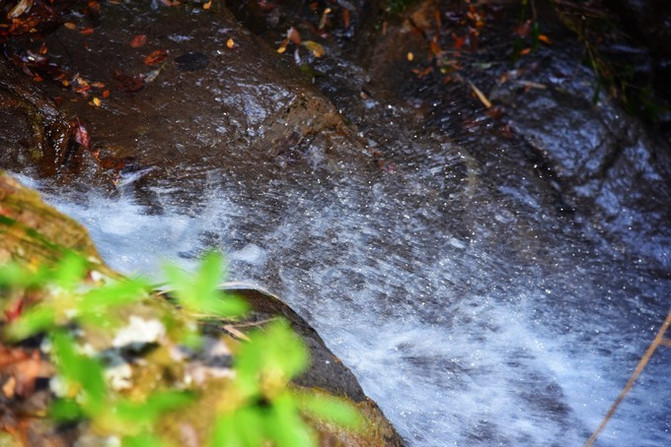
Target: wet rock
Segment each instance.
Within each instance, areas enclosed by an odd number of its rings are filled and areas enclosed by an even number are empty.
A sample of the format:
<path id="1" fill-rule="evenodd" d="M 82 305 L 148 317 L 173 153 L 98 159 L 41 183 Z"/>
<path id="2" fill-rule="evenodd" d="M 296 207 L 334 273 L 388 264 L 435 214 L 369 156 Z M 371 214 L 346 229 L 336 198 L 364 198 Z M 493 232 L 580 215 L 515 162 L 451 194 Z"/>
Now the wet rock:
<path id="1" fill-rule="evenodd" d="M 112 335 L 89 329 L 80 329 L 84 344 L 100 353 L 108 365 L 106 376 L 112 389 L 117 392 L 132 391 L 139 394 L 158 387 L 196 385 L 206 394 L 199 405 L 191 406 L 168 425 L 169 429 L 187 424 L 202 440 L 213 424 L 212 406 L 206 397 L 218 395 L 213 391 L 208 394 L 209 387 L 223 387 L 232 375 L 230 354 L 232 343 L 230 337 L 213 331 L 205 338 L 203 355 L 190 357 L 185 353 L 175 355 L 176 348 L 168 342 L 162 320 L 170 312 L 173 323 L 184 318 L 174 308 L 166 307 L 163 296 L 156 294 L 149 300 L 124 309 L 129 324 Z M 347 398 L 359 408 L 367 421 L 363 431 L 355 433 L 339 428 L 317 418 L 310 419 L 310 423 L 318 432 L 321 445 L 373 446 L 402 446 L 403 442 L 374 402 L 366 397 L 351 372 L 330 351 L 316 332 L 302 319 L 277 297 L 263 291 L 236 287 L 236 293 L 249 300 L 254 309 L 252 317 L 242 325 L 248 328 L 261 327 L 268 321 L 280 316 L 288 319 L 292 326 L 307 344 L 312 355 L 312 365 L 294 384 L 311 393 L 330 393 Z M 97 275 L 120 276 L 105 266 L 99 257 L 86 231 L 79 224 L 43 203 L 36 192 L 23 186 L 5 172 L 0 172 L 0 207 L 2 211 L 0 222 L 0 262 L 18 261 L 27 265 L 38 265 L 57 262 L 66 250 L 74 250 L 83 254 L 92 262 Z M 21 427 L 22 436 L 40 441 L 29 441 L 29 445 L 70 445 L 75 441 L 84 445 L 98 445 L 102 440 L 98 434 L 83 425 L 71 424 L 67 427 L 59 427 L 43 417 L 53 397 L 44 385 L 54 373 L 44 354 L 34 349 L 27 354 L 18 346 L 9 354 L 3 345 L 3 355 L 22 356 L 36 362 L 42 355 L 46 359 L 40 363 L 42 387 L 23 392 L 18 386 L 7 391 L 8 370 L 4 363 L 0 377 L 5 385 L 0 396 L 3 417 L 0 423 L 7 431 L 14 433 L 12 427 Z M 1 296 L 4 306 L 8 297 Z M 177 439 L 186 439 L 182 432 Z"/>
<path id="2" fill-rule="evenodd" d="M 38 193 L 22 185 L 7 173 L 0 171 L 0 204 L 2 208 L 2 217 L 0 221 L 0 263 L 15 260 L 28 264 L 44 262 L 46 260 L 54 262 L 60 258 L 63 249 L 72 249 L 78 251 L 94 262 L 103 264 L 87 232 L 81 225 L 47 205 L 43 203 Z"/>
<path id="3" fill-rule="evenodd" d="M 209 58 L 205 54 L 197 52 L 189 52 L 175 58 L 177 65 L 178 70 L 183 71 L 198 71 L 204 69 L 208 66 L 209 62 Z"/>

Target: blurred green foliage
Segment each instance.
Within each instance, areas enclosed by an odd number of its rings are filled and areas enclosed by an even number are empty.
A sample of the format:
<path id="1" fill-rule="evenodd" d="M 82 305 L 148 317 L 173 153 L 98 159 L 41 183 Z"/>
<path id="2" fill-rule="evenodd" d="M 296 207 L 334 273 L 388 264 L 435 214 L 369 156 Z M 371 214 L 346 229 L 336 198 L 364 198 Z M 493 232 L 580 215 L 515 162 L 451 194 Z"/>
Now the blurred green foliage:
<path id="1" fill-rule="evenodd" d="M 47 343 L 51 361 L 56 367 L 55 387 L 57 396 L 50 407 L 50 415 L 56 422 L 75 422 L 84 420 L 111 436 L 118 436 L 124 446 L 164 446 L 173 444 L 162 436 L 157 426 L 163 416 L 172 411 L 185 408 L 204 397 L 200 389 L 155 389 L 140 399 L 121 396 L 112 390 L 105 377 L 105 365 L 99 353 L 85 348 L 86 340 L 82 335 L 87 328 L 112 334 L 142 301 L 161 299 L 151 294 L 152 286 L 144 279 L 92 280 L 94 266 L 77 254 L 67 253 L 55 267 L 25 268 L 13 263 L 0 266 L 0 294 L 5 308 L 16 308 L 16 302 L 29 294 L 40 296 L 36 303 L 28 306 L 6 324 L 2 335 L 5 343 L 19 343 L 31 337 L 43 336 Z M 248 342 L 242 343 L 234 359 L 235 376 L 231 380 L 232 385 L 221 392 L 210 444 L 214 446 L 250 446 L 271 445 L 293 447 L 314 445 L 317 438 L 301 414 L 309 414 L 351 428 L 362 427 L 362 418 L 354 406 L 342 399 L 298 391 L 290 385 L 291 379 L 306 369 L 309 363 L 307 348 L 285 320 L 278 320 L 250 333 Z M 209 252 L 192 275 L 172 266 L 166 267 L 166 275 L 176 303 L 189 316 L 228 319 L 245 315 L 248 304 L 239 298 L 223 294 L 219 289 L 223 267 L 221 255 Z M 174 344 L 199 349 L 202 333 L 188 319 L 178 322 L 167 311 L 163 321 L 175 337 Z"/>

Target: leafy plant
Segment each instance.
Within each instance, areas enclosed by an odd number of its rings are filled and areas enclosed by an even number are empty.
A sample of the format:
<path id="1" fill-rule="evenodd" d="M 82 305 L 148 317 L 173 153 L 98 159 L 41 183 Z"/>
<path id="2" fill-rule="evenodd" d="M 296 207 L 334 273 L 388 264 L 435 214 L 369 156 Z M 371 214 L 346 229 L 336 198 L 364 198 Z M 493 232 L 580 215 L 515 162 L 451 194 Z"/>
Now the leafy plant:
<path id="1" fill-rule="evenodd" d="M 174 308 L 150 292 L 152 288 L 146 280 L 97 278 L 95 267 L 77 254 L 67 253 L 55 267 L 30 269 L 11 264 L 0 266 L 0 297 L 12 312 L 3 330 L 4 343 L 18 343 L 41 336 L 56 370 L 56 377 L 51 379 L 51 387 L 56 395 L 49 407 L 49 416 L 58 423 L 86 421 L 95 432 L 119 438 L 124 446 L 156 446 L 173 445 L 162 433 L 161 424 L 169 413 L 186 409 L 209 397 L 199 387 L 185 388 L 165 386 L 124 393 L 110 387 L 104 353 L 117 348 L 114 333 L 134 311 L 146 314 L 150 308 L 152 321 L 161 321 L 163 342 L 178 349 L 200 350 L 203 336 L 190 316 L 224 318 L 240 317 L 248 310 L 247 304 L 239 298 L 222 294 L 218 289 L 222 268 L 222 258 L 214 253 L 207 254 L 194 274 L 190 275 L 172 266 L 165 268 L 176 304 L 184 310 L 178 318 Z M 216 415 L 209 430 L 212 446 L 251 446 L 271 443 L 278 446 L 311 446 L 317 439 L 302 414 L 354 428 L 361 427 L 362 419 L 355 407 L 336 397 L 299 391 L 290 385 L 291 379 L 304 370 L 309 362 L 307 348 L 285 320 L 277 320 L 248 334 L 249 341 L 241 344 L 233 360 L 235 373 L 226 386 L 216 388 Z M 85 335 L 92 333 L 107 341 L 107 347 L 92 349 Z"/>

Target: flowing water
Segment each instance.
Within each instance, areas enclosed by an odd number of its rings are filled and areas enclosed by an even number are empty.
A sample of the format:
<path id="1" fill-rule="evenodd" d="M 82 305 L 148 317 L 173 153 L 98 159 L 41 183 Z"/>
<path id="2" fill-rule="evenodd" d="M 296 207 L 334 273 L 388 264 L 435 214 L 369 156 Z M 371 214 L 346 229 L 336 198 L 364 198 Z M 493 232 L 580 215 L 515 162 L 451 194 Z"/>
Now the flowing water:
<path id="1" fill-rule="evenodd" d="M 160 279 L 160 265 L 167 260 L 190 266 L 201 251 L 214 246 L 227 254 L 230 279 L 252 281 L 278 294 L 314 326 L 332 350 L 353 370 L 367 394 L 377 402 L 410 445 L 579 445 L 589 436 L 621 389 L 661 323 L 668 306 L 669 279 L 644 258 L 625 256 L 594 243 L 572 219 L 546 212 L 540 198 L 528 192 L 523 184 L 515 188 L 471 178 L 460 154 L 448 145 L 421 159 L 427 148 L 418 143 L 416 160 L 393 174 L 343 171 L 336 174 L 319 171 L 252 175 L 211 170 L 200 185 L 198 201 L 179 197 L 180 182 L 152 188 L 153 200 L 162 211 L 149 210 L 136 195 L 133 175 L 123 179 L 117 196 L 60 192 L 47 196 L 58 208 L 81 221 L 89 229 L 106 262 L 126 273 L 142 273 Z M 668 445 L 671 441 L 668 375 L 671 350 L 661 348 L 601 437 L 601 445 Z M 463 172 L 458 188 L 450 188 L 453 172 Z M 667 247 L 657 247 L 664 257 Z"/>

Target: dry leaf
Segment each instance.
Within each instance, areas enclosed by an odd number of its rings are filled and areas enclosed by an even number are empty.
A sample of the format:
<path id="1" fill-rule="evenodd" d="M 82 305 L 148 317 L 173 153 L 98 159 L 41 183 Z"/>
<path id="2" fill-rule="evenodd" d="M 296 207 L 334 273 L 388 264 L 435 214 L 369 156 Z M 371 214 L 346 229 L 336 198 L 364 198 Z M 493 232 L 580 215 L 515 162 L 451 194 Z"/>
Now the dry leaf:
<path id="1" fill-rule="evenodd" d="M 138 48 L 146 44 L 147 39 L 146 35 L 136 35 L 132 40 L 130 44 L 130 46 L 134 48 Z"/>
<path id="2" fill-rule="evenodd" d="M 491 103 L 478 87 L 477 88 L 471 81 L 467 81 L 473 91 L 481 102 L 488 108 L 489 108 L 493 105 Z"/>
<path id="3" fill-rule="evenodd" d="M 324 28 L 326 24 L 328 15 L 329 14 L 332 12 L 331 8 L 327 8 L 323 11 L 318 27 L 319 31 L 320 30 Z"/>
<path id="4" fill-rule="evenodd" d="M 287 32 L 287 38 L 292 42 L 297 45 L 301 44 L 301 39 L 300 35 L 297 30 L 293 27 L 290 27 Z"/>
<path id="5" fill-rule="evenodd" d="M 286 51 L 287 46 L 289 42 L 289 37 L 285 38 L 280 46 L 277 50 L 277 53 L 282 54 Z"/>
<path id="6" fill-rule="evenodd" d="M 12 19 L 17 17 L 29 11 L 33 4 L 33 0 L 21 0 L 7 15 L 7 19 Z"/>
<path id="7" fill-rule="evenodd" d="M 229 38 L 226 43 L 226 46 L 230 49 L 232 49 L 235 45 L 235 43 L 233 39 L 231 38 Z"/>
<path id="8" fill-rule="evenodd" d="M 145 65 L 151 66 L 154 65 L 158 64 L 164 61 L 167 57 L 167 51 L 163 50 L 157 50 L 145 57 L 144 61 Z"/>
<path id="9" fill-rule="evenodd" d="M 85 126 L 81 124 L 78 119 L 77 123 L 73 123 L 74 129 L 74 138 L 76 142 L 86 149 L 89 150 L 91 146 L 91 141 L 90 136 Z"/>
<path id="10" fill-rule="evenodd" d="M 323 46 L 320 44 L 316 42 L 309 40 L 302 42 L 302 44 L 314 54 L 314 56 L 318 58 L 323 56 L 325 54 L 325 50 Z"/>

